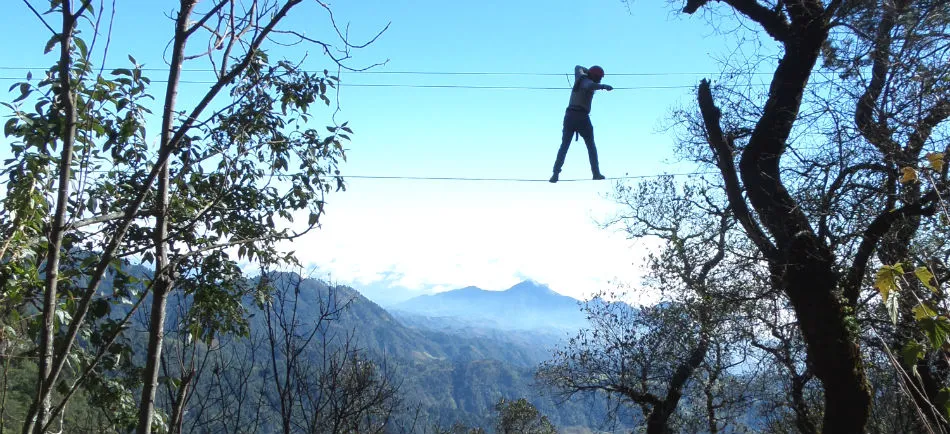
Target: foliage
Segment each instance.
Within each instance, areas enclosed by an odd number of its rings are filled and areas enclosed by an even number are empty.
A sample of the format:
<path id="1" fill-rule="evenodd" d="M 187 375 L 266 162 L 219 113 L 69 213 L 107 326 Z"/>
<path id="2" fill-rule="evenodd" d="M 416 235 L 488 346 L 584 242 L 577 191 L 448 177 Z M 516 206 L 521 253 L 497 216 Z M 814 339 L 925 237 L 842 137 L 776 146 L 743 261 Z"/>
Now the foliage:
<path id="1" fill-rule="evenodd" d="M 495 409 L 497 416 L 495 432 L 499 434 L 557 434 L 557 430 L 551 423 L 546 416 L 542 415 L 533 405 L 523 398 L 513 401 L 502 399 L 496 404 Z"/>
<path id="2" fill-rule="evenodd" d="M 139 408 L 139 432 L 164 428 L 166 415 L 153 413 L 152 405 L 159 376 L 167 294 L 177 290 L 186 294 L 191 310 L 183 316 L 191 340 L 209 343 L 222 334 L 248 334 L 247 313 L 241 299 L 257 288 L 247 285 L 239 264 L 294 264 L 294 256 L 278 245 L 315 229 L 324 210 L 324 194 L 345 188 L 337 166 L 345 160 L 344 144 L 352 132 L 346 123 L 320 128 L 314 125 L 315 107 L 332 104 L 328 94 L 339 82 L 327 69 L 317 74 L 305 70 L 297 62 L 271 58 L 266 49 L 272 32 L 295 33 L 279 25 L 301 0 L 220 0 L 197 12 L 194 1 L 182 0 L 169 28 L 172 39 L 165 98 L 154 108 L 151 81 L 140 62 L 128 55 L 128 66 L 107 70 L 103 63 L 113 31 L 91 0 L 50 0 L 48 12 L 37 19 L 60 19 L 63 31 L 51 37 L 45 51 L 58 51 L 58 61 L 37 78 L 31 73 L 10 88 L 16 96 L 4 104 L 11 116 L 4 124 L 4 133 L 10 143 L 11 156 L 0 168 L 0 174 L 8 179 L 0 216 L 0 304 L 12 327 L 28 331 L 39 358 L 37 391 L 23 430 L 41 432 L 81 388 L 112 404 L 118 415 Z M 148 297 L 151 301 L 150 342 L 143 373 L 133 363 L 125 332 L 132 315 Z M 181 65 L 206 58 L 215 67 L 214 80 L 205 92 L 178 101 Z M 129 262 L 153 266 L 156 271 L 145 280 L 124 274 Z M 208 37 L 213 49 L 199 55 L 185 54 L 186 43 Z M 329 56 L 329 63 L 338 69 L 354 46 L 343 38 L 343 56 Z M 143 385 L 139 404 L 129 395 Z M 111 294 L 102 289 L 107 280 L 115 280 Z M 307 39 L 328 49 L 333 45 Z"/>

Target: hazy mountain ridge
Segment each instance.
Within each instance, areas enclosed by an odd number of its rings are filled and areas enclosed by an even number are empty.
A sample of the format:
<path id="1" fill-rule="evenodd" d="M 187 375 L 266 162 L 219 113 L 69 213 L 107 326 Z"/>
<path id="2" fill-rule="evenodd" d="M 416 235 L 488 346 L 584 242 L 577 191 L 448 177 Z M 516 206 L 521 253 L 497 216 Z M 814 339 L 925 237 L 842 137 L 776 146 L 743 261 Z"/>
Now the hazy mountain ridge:
<path id="1" fill-rule="evenodd" d="M 434 318 L 454 318 L 474 324 L 483 324 L 488 327 L 509 330 L 524 330 L 575 331 L 586 324 L 585 317 L 579 308 L 579 300 L 556 293 L 546 286 L 532 281 L 523 281 L 504 291 L 491 291 L 472 286 L 435 294 L 419 296 L 393 306 L 393 312 L 397 315 L 405 313 Z"/>
<path id="2" fill-rule="evenodd" d="M 565 402 L 535 384 L 534 373 L 539 363 L 549 357 L 554 347 L 567 339 L 570 334 L 562 329 L 546 329 L 534 322 L 535 328 L 513 329 L 500 326 L 497 321 L 479 317 L 480 311 L 466 317 L 430 316 L 400 311 L 391 313 L 349 286 L 330 286 L 316 279 L 302 279 L 294 273 L 275 273 L 270 276 L 276 286 L 286 289 L 295 284 L 297 317 L 308 323 L 314 323 L 322 311 L 345 307 L 329 324 L 329 331 L 336 340 L 350 335 L 354 346 L 364 351 L 367 356 L 391 370 L 405 403 L 418 404 L 426 421 L 447 426 L 459 421 L 471 426 L 490 426 L 493 407 L 500 398 L 513 399 L 525 397 L 559 426 L 597 428 L 606 418 L 604 402 L 578 397 Z M 513 291 L 494 292 L 468 286 L 465 291 L 444 293 L 463 303 L 472 301 L 472 297 L 480 297 L 495 306 L 515 299 L 507 308 L 510 313 L 516 306 L 520 316 L 530 317 L 543 316 L 553 306 L 558 313 L 570 308 L 580 316 L 577 301 L 529 282 Z M 244 302 L 253 315 L 250 319 L 251 333 L 266 333 L 266 322 L 249 297 Z M 169 298 L 169 323 L 176 322 L 191 300 L 177 297 Z M 134 269 L 136 277 L 147 278 L 150 273 L 145 267 Z M 319 347 L 306 352 L 318 360 Z"/>
<path id="3" fill-rule="evenodd" d="M 452 317 L 430 317 L 403 312 L 390 313 L 349 286 L 330 287 L 316 280 L 303 280 L 300 285 L 301 304 L 313 309 L 333 291 L 337 303 L 348 303 L 347 308 L 331 326 L 340 333 L 351 333 L 357 346 L 363 349 L 373 358 L 395 368 L 404 398 L 421 406 L 428 419 L 446 425 L 459 421 L 471 425 L 487 426 L 493 406 L 500 398 L 513 399 L 525 397 L 560 426 L 577 426 L 594 428 L 600 426 L 606 413 L 603 403 L 578 397 L 561 403 L 559 398 L 536 386 L 533 374 L 539 363 L 549 357 L 551 349 L 568 335 L 560 330 L 506 330 L 478 320 Z M 519 287 L 507 296 L 523 297 L 522 312 L 540 316 L 544 312 L 531 312 L 561 302 L 559 309 L 567 309 L 568 304 L 580 316 L 576 300 L 532 284 Z M 486 291 L 470 286 L 459 297 L 459 293 L 449 295 L 463 300 L 486 296 Z M 552 303 L 527 303 L 540 297 L 556 300 Z"/>

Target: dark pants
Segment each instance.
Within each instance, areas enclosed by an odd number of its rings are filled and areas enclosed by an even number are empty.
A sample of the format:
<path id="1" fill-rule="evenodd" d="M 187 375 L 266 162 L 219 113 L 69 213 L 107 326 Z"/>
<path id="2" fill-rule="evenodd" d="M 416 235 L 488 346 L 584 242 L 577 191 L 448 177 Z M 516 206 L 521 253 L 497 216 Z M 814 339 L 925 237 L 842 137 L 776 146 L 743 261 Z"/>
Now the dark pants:
<path id="1" fill-rule="evenodd" d="M 563 125 L 562 141 L 558 152 L 553 170 L 555 174 L 559 173 L 563 165 L 572 139 L 575 133 L 579 134 L 584 140 L 587 147 L 590 165 L 592 174 L 596 176 L 600 174 L 597 152 L 595 146 L 593 128 L 588 114 L 582 111 L 567 110 L 565 114 Z"/>

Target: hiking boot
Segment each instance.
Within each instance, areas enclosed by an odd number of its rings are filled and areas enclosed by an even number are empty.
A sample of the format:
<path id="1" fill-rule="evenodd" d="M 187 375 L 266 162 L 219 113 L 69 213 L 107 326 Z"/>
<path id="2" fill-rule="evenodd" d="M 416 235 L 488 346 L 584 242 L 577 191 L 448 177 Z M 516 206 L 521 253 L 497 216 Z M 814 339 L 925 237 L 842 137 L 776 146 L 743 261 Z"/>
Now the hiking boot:
<path id="1" fill-rule="evenodd" d="M 595 180 L 602 180 L 606 179 L 605 176 L 599 173 L 595 174 L 594 174 L 592 179 Z"/>
<path id="2" fill-rule="evenodd" d="M 549 180 L 550 183 L 554 183 L 558 182 L 559 178 L 559 177 L 558 173 L 554 173 Z"/>

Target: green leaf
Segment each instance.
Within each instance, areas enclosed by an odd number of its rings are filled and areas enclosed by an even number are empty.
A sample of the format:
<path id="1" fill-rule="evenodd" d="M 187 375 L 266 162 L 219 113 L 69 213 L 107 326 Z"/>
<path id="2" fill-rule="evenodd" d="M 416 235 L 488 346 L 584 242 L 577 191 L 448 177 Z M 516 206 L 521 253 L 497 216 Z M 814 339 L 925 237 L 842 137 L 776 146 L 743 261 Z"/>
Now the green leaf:
<path id="1" fill-rule="evenodd" d="M 943 410 L 943 416 L 950 419 L 950 388 L 942 388 L 938 394 L 937 401 L 938 406 Z"/>
<path id="2" fill-rule="evenodd" d="M 42 114 L 43 107 L 45 107 L 49 102 L 49 100 L 41 100 L 36 103 L 35 107 L 34 107 L 37 114 Z"/>
<path id="3" fill-rule="evenodd" d="M 904 273 L 902 266 L 899 263 L 892 266 L 885 265 L 880 268 L 876 274 L 874 286 L 881 294 L 884 302 L 887 303 L 890 293 L 895 292 L 900 289 L 898 280 Z"/>
<path id="4" fill-rule="evenodd" d="M 901 350 L 901 354 L 905 366 L 910 366 L 914 376 L 918 376 L 916 365 L 919 360 L 923 359 L 926 350 L 925 347 L 916 341 L 912 340 L 905 345 Z"/>
<path id="5" fill-rule="evenodd" d="M 938 288 L 931 282 L 935 282 L 934 276 L 927 267 L 918 267 L 914 269 L 914 273 L 925 287 L 926 287 L 935 293 L 939 292 Z"/>
<path id="6" fill-rule="evenodd" d="M 90 254 L 84 258 L 83 259 L 79 265 L 83 268 L 88 268 L 90 267 L 97 262 L 99 258 L 95 255 Z"/>
<path id="7" fill-rule="evenodd" d="M 56 388 L 58 393 L 63 394 L 63 395 L 67 394 L 70 388 L 68 383 L 64 381 L 62 381 L 58 383 Z"/>
<path id="8" fill-rule="evenodd" d="M 61 39 L 59 34 L 55 34 L 50 38 L 45 46 L 44 50 L 44 54 L 51 52 L 56 45 L 60 40 Z"/>
<path id="9" fill-rule="evenodd" d="M 90 309 L 90 313 L 96 318 L 101 318 L 105 316 L 109 313 L 111 307 L 107 301 L 102 299 L 98 299 L 91 303 Z"/>
<path id="10" fill-rule="evenodd" d="M 921 327 L 930 342 L 932 348 L 939 349 L 947 342 L 948 336 L 950 336 L 950 321 L 948 321 L 946 317 L 941 316 L 936 318 L 925 318 L 919 321 Z"/>
<path id="11" fill-rule="evenodd" d="M 921 303 L 913 308 L 912 311 L 916 320 L 919 321 L 925 318 L 932 318 L 937 316 L 935 311 L 925 304 Z"/>
<path id="12" fill-rule="evenodd" d="M 17 120 L 16 118 L 11 118 L 9 119 L 8 119 L 4 126 L 4 133 L 6 137 L 13 135 L 16 130 Z"/>
<path id="13" fill-rule="evenodd" d="M 88 58 L 88 49 L 86 44 L 82 39 L 77 37 L 78 38 L 74 38 L 75 43 L 78 48 L 79 49 L 81 58 L 85 59 Z"/>
<path id="14" fill-rule="evenodd" d="M 14 98 L 14 102 L 18 102 L 23 100 L 27 98 L 31 92 L 30 88 L 29 83 L 24 82 L 19 84 L 20 96 L 18 96 L 15 100 Z"/>

